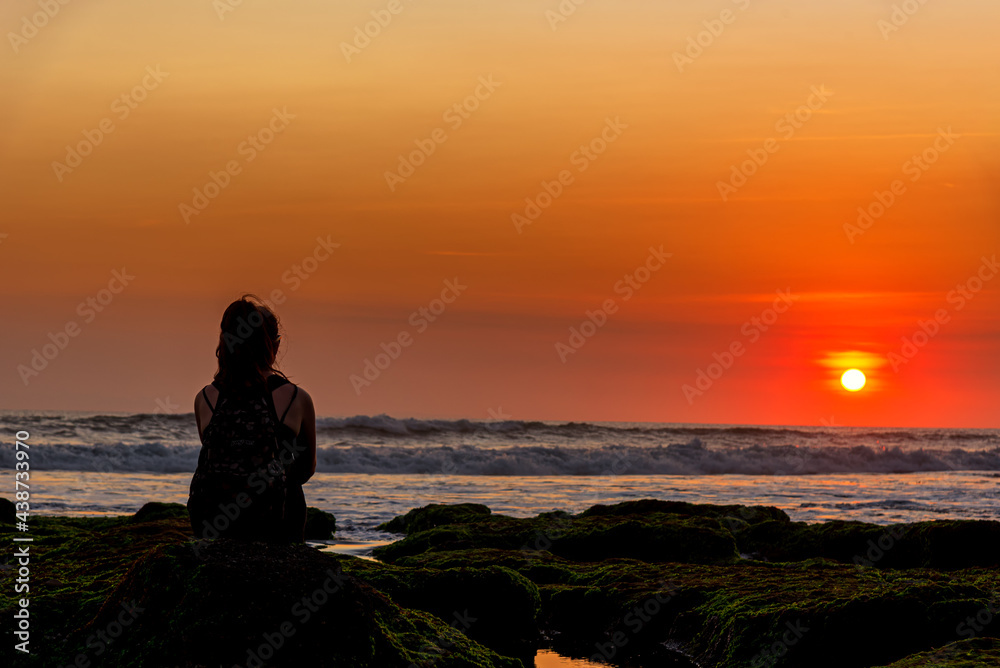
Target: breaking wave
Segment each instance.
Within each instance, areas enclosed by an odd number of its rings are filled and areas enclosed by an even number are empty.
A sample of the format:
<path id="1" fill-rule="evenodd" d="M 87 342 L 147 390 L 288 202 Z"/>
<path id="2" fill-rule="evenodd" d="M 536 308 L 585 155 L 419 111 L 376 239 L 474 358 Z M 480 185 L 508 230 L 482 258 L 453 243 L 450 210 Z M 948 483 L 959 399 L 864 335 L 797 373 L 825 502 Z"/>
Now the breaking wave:
<path id="1" fill-rule="evenodd" d="M 516 444 L 510 445 L 366 445 L 358 444 L 320 445 L 317 471 L 329 473 L 375 474 L 430 474 L 488 476 L 714 475 L 723 474 L 769 475 L 803 475 L 827 473 L 901 473 L 947 471 L 1000 471 L 1000 447 L 984 450 L 854 446 L 850 447 L 777 445 L 773 446 L 707 447 L 699 437 L 686 443 L 654 446 L 594 445 L 577 446 Z M 93 445 L 60 443 L 38 443 L 31 448 L 32 470 L 189 473 L 196 467 L 199 446 L 191 444 L 171 444 L 151 442 L 138 444 L 114 443 Z M 0 450 L 0 466 L 12 469 L 15 461 L 12 447 Z"/>

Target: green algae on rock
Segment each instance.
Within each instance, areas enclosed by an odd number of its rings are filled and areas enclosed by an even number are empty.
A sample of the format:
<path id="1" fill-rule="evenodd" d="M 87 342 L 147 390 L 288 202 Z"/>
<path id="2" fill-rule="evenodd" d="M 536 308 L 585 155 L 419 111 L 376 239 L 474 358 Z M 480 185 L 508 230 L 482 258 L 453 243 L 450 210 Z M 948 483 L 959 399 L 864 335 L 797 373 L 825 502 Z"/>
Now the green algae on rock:
<path id="1" fill-rule="evenodd" d="M 944 569 L 1000 566 L 1000 550 L 988 546 L 1000 546 L 1000 523 L 992 521 L 963 521 L 947 520 L 883 526 L 859 522 L 833 521 L 820 524 L 768 521 L 750 526 L 736 537 L 742 552 L 770 561 L 793 561 L 821 557 L 866 567 L 887 568 L 906 568 L 923 567 Z"/>
<path id="2" fill-rule="evenodd" d="M 475 522 L 414 532 L 378 553 L 398 566 L 446 569 L 494 564 L 517 571 L 537 585 L 542 603 L 539 627 L 563 654 L 639 666 L 666 642 L 683 649 L 705 667 L 748 668 L 752 666 L 866 668 L 875 663 L 886 663 L 952 642 L 960 621 L 983 610 L 1000 590 L 1000 572 L 980 567 L 996 557 L 976 541 L 990 538 L 998 523 L 950 522 L 906 524 L 913 543 L 898 539 L 894 528 L 852 522 L 811 525 L 790 522 L 778 509 L 694 505 L 646 500 L 593 508 L 573 517 L 565 514 L 521 520 L 493 515 Z M 718 522 L 744 551 L 789 559 L 784 563 L 748 560 L 699 564 L 686 555 L 679 559 L 662 559 L 662 553 L 641 560 L 609 557 L 609 548 L 584 541 L 567 550 L 565 542 L 595 529 L 589 521 L 616 518 L 618 526 L 654 534 L 657 525 L 689 526 L 692 520 Z M 852 559 L 884 535 L 893 536 L 894 544 L 882 537 L 881 556 L 873 550 L 869 565 Z M 923 568 L 928 561 L 939 566 L 981 566 L 944 571 Z M 517 545 L 533 529 L 546 540 Z M 788 543 L 766 541 L 765 536 L 782 536 Z M 952 545 L 949 536 L 964 536 Z M 1000 634 L 1000 625 L 987 634 Z M 888 568 L 903 563 L 908 569 Z"/>
<path id="3" fill-rule="evenodd" d="M 991 666 L 1000 666 L 1000 640 L 993 638 L 973 638 L 955 642 L 934 650 L 913 655 L 900 660 L 886 666 L 881 666 L 876 668 L 981 668 Z"/>
<path id="4" fill-rule="evenodd" d="M 336 519 L 334 515 L 328 512 L 312 507 L 307 507 L 307 514 L 304 534 L 305 540 L 326 540 L 332 538 L 336 530 Z"/>
<path id="5" fill-rule="evenodd" d="M 36 518 L 32 528 L 32 623 L 45 656 L 18 658 L 17 666 L 70 665 L 81 655 L 94 666 L 243 665 L 271 652 L 262 666 L 291 665 L 314 651 L 307 665 L 469 666 L 514 668 L 528 664 L 540 637 L 563 654 L 630 667 L 760 668 L 834 667 L 955 668 L 992 664 L 1000 624 L 981 621 L 1000 602 L 1000 574 L 988 547 L 997 523 L 939 522 L 883 527 L 858 523 L 803 524 L 790 522 L 779 510 L 758 507 L 708 506 L 645 500 L 592 508 L 578 515 L 556 512 L 522 520 L 493 514 L 483 507 L 413 509 L 399 525 L 409 535 L 379 551 L 391 564 L 325 553 L 306 546 L 272 546 L 224 541 L 193 542 L 186 514 L 172 504 L 153 504 L 130 518 Z M 883 553 L 870 552 L 868 564 L 853 562 L 853 554 L 873 540 Z M 980 618 L 977 641 L 964 641 L 962 622 Z M 10 614 L 14 604 L 9 587 L 0 592 L 0 614 Z M 12 527 L 0 525 L 0 540 L 13 535 Z M 311 596 L 322 590 L 328 599 L 324 605 Z M 736 549 L 758 559 L 735 558 Z"/>
<path id="6" fill-rule="evenodd" d="M 491 510 L 483 504 L 464 503 L 462 504 L 432 504 L 417 508 L 378 526 L 379 529 L 389 532 L 407 534 L 419 531 L 425 531 L 444 524 L 461 524 L 478 521 L 491 516 Z"/>
<path id="7" fill-rule="evenodd" d="M 502 668 L 523 668 L 521 661 L 501 655 L 475 642 L 447 621 L 423 611 L 406 609 L 348 574 L 340 578 L 337 592 L 324 591 L 324 584 L 338 573 L 340 560 L 304 545 L 282 546 L 226 541 L 193 542 L 187 517 L 179 517 L 168 508 L 153 506 L 139 517 L 73 518 L 36 517 L 32 527 L 32 649 L 44 647 L 30 656 L 18 656 L 16 665 L 34 668 L 75 664 L 94 666 L 175 666 L 242 665 L 274 650 L 274 656 L 258 665 L 364 666 L 379 665 Z M 15 604 L 9 587 L 0 592 L 0 614 L 11 614 Z M 11 529 L 0 529 L 0 538 L 11 538 Z M 507 572 L 507 580 L 521 577 Z"/>
<path id="8" fill-rule="evenodd" d="M 138 561 L 79 635 L 83 637 L 111 624 L 119 613 L 119 602 L 125 601 L 140 611 L 120 648 L 110 666 L 156 665 L 160 657 L 169 657 L 170 665 L 279 666 L 402 666 L 429 661 L 443 668 L 466 666 L 520 668 L 520 661 L 501 656 L 474 642 L 434 615 L 400 607 L 386 596 L 341 570 L 338 561 L 305 545 L 274 545 L 221 539 L 198 545 L 169 545 L 156 548 Z"/>
<path id="9" fill-rule="evenodd" d="M 531 656 L 538 645 L 539 635 L 537 620 L 541 604 L 537 586 L 526 577 L 508 568 L 488 563 L 442 569 L 397 567 L 365 560 L 345 558 L 341 562 L 346 572 L 388 595 L 401 606 L 429 612 L 463 630 L 469 637 L 502 654 L 513 656 Z"/>
<path id="10" fill-rule="evenodd" d="M 546 550 L 567 558 L 581 560 L 597 560 L 609 558 L 632 558 L 650 561 L 681 561 L 695 563 L 724 563 L 738 558 L 735 540 L 719 517 L 707 516 L 684 516 L 651 512 L 643 515 L 614 515 L 610 514 L 578 515 L 552 514 L 523 519 L 497 515 L 466 516 L 458 524 L 439 524 L 428 529 L 408 531 L 405 539 L 375 549 L 374 556 L 391 563 L 403 557 L 431 551 L 452 551 L 457 549 L 486 548 L 510 550 Z"/>
<path id="11" fill-rule="evenodd" d="M 189 517 L 187 508 L 184 504 L 174 503 L 147 502 L 135 513 L 131 516 L 130 521 L 136 523 L 154 521 L 162 519 L 186 519 Z"/>

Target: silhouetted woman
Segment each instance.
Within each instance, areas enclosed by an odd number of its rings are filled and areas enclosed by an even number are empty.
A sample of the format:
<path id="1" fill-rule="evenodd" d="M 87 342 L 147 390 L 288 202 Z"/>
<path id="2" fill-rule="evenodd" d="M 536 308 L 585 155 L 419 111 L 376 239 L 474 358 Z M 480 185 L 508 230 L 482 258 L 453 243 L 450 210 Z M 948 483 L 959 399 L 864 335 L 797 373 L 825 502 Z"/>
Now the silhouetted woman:
<path id="1" fill-rule="evenodd" d="M 229 305 L 222 318 L 220 337 L 216 352 L 218 367 L 213 382 L 196 395 L 194 409 L 202 444 L 198 465 L 191 484 L 188 507 L 194 534 L 200 538 L 230 537 L 250 540 L 303 542 L 306 508 L 302 486 L 315 472 L 316 458 L 315 411 L 310 394 L 290 382 L 275 366 L 280 339 L 278 319 L 269 309 L 249 294 Z"/>

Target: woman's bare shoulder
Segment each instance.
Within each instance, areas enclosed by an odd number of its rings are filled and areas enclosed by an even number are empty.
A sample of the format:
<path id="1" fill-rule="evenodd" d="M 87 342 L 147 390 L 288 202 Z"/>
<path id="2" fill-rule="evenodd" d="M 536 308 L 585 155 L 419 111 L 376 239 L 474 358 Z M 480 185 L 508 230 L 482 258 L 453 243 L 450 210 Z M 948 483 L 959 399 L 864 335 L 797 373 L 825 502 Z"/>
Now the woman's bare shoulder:
<path id="1" fill-rule="evenodd" d="M 219 393 L 217 388 L 214 385 L 210 384 L 204 387 L 196 393 L 195 400 L 195 405 L 196 407 L 204 403 L 206 395 L 213 404 L 218 396 Z"/>
<path id="2" fill-rule="evenodd" d="M 297 400 L 302 402 L 306 406 L 313 407 L 313 400 L 311 396 L 305 389 L 300 386 L 298 386 Z"/>

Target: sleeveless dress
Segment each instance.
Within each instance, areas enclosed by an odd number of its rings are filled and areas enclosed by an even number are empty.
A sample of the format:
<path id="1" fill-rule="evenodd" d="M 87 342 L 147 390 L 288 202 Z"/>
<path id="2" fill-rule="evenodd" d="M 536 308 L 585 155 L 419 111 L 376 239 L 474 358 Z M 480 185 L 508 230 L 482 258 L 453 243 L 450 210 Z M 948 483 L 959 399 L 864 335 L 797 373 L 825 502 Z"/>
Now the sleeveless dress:
<path id="1" fill-rule="evenodd" d="M 279 421 L 279 440 L 287 450 L 296 454 L 293 462 L 287 469 L 286 499 L 283 519 L 285 539 L 291 542 L 304 542 L 304 534 L 307 512 L 302 485 L 307 481 L 311 461 L 305 456 L 306 452 L 303 446 L 300 451 L 296 433 L 283 422 L 298 394 L 298 387 L 293 384 L 293 394 L 288 406 L 283 413 Z M 269 393 L 273 393 L 278 388 L 291 382 L 284 377 L 273 375 L 268 378 L 267 384 Z"/>
<path id="2" fill-rule="evenodd" d="M 306 512 L 302 486 L 309 465 L 299 453 L 296 434 L 284 422 L 288 409 L 278 418 L 272 396 L 274 390 L 290 381 L 275 375 L 253 388 L 224 389 L 212 382 L 219 391 L 216 406 L 202 393 L 213 416 L 203 430 L 198 466 L 191 484 L 188 507 L 194 533 L 199 539 L 220 537 L 281 542 L 302 542 Z M 290 408 L 299 390 L 295 387 Z"/>

